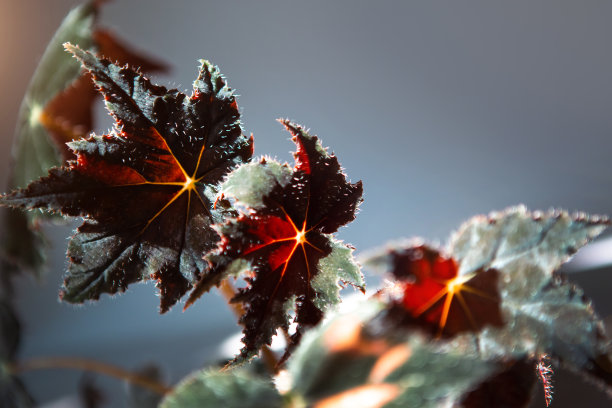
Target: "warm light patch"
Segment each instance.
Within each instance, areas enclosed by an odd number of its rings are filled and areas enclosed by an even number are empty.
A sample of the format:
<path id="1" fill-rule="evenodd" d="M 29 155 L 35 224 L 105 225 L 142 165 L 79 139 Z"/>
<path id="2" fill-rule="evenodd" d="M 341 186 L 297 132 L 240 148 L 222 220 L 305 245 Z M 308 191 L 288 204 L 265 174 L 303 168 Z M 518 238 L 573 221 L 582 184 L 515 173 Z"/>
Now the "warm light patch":
<path id="1" fill-rule="evenodd" d="M 306 248 L 308 246 L 320 252 L 324 251 L 308 241 L 307 234 L 314 229 L 316 225 L 307 230 L 307 224 L 308 206 L 307 206 L 304 220 L 300 229 L 288 214 L 283 207 L 280 207 L 285 217 L 283 218 L 272 216 L 264 223 L 259 223 L 250 232 L 255 235 L 264 242 L 253 246 L 244 252 L 244 256 L 272 245 L 280 244 L 277 249 L 274 249 L 269 256 L 269 263 L 272 270 L 276 270 L 282 266 L 279 280 L 271 297 L 273 297 L 281 283 L 290 263 L 294 258 L 296 252 L 303 254 L 306 267 L 308 280 L 312 278 Z"/>
<path id="2" fill-rule="evenodd" d="M 412 356 L 412 350 L 408 345 L 400 344 L 390 349 L 381 355 L 372 368 L 369 377 L 369 381 L 375 383 L 382 383 L 386 377 L 387 377 L 406 362 Z"/>
<path id="3" fill-rule="evenodd" d="M 345 319 L 334 322 L 324 334 L 324 343 L 331 353 L 350 350 L 356 348 L 359 343 L 361 335 L 361 323 L 348 319 Z"/>
<path id="4" fill-rule="evenodd" d="M 184 183 L 183 188 L 184 190 L 195 189 L 195 180 L 192 178 L 188 176 L 186 176 L 186 180 Z"/>
<path id="5" fill-rule="evenodd" d="M 389 347 L 388 343 L 382 339 L 371 339 L 365 338 L 362 334 L 362 324 L 357 321 L 352 321 L 349 319 L 344 319 L 334 322 L 328 329 L 324 336 L 324 343 L 327 348 L 329 353 L 354 353 L 364 355 L 380 355 L 386 351 Z"/>
<path id="6" fill-rule="evenodd" d="M 297 244 L 302 245 L 307 242 L 305 236 L 306 234 L 304 230 L 300 230 L 302 231 L 297 231 L 297 234 L 295 238 Z"/>
<path id="7" fill-rule="evenodd" d="M 41 106 L 37 104 L 35 104 L 31 106 L 30 113 L 28 119 L 29 126 L 33 128 L 41 124 L 41 116 L 43 112 L 43 110 Z"/>
<path id="8" fill-rule="evenodd" d="M 280 394 L 286 394 L 290 392 L 292 388 L 292 378 L 287 370 L 280 370 L 273 379 L 275 385 Z"/>
<path id="9" fill-rule="evenodd" d="M 459 275 L 459 265 L 455 259 L 442 253 L 437 249 L 420 244 L 391 251 L 392 273 L 397 279 L 402 291 L 398 298 L 400 307 L 406 311 L 407 315 L 400 313 L 396 317 L 406 324 L 413 325 L 418 318 L 418 323 L 436 331 L 438 336 L 445 335 L 452 335 L 465 331 L 478 331 L 488 325 L 499 327 L 504 324 L 500 309 L 500 300 L 498 286 L 499 271 L 492 268 L 482 268 L 465 275 Z"/>
<path id="10" fill-rule="evenodd" d="M 392 384 L 371 384 L 357 387 L 324 399 L 313 405 L 313 408 L 353 408 L 357 407 L 364 408 L 381 408 L 399 396 L 400 392 L 400 386 Z"/>
<path id="11" fill-rule="evenodd" d="M 166 141 L 155 128 L 151 128 L 151 131 L 156 138 L 158 143 L 160 143 L 170 155 L 175 165 L 183 176 L 185 181 L 170 181 L 166 182 L 156 181 L 145 181 L 140 183 L 126 184 L 123 186 L 130 186 L 142 184 L 153 185 L 176 186 L 182 188 L 174 194 L 165 205 L 150 218 L 140 232 L 141 235 L 150 225 L 157 218 L 173 203 L 183 195 L 186 191 L 188 195 L 186 210 L 186 223 L 189 217 L 191 202 L 191 194 L 194 193 L 201 203 L 206 212 L 210 212 L 204 200 L 196 188 L 196 183 L 204 178 L 206 174 L 196 178 L 205 147 L 205 143 L 202 145 L 194 171 L 192 175 L 188 174 L 170 148 Z"/>
<path id="12" fill-rule="evenodd" d="M 440 300 L 444 298 L 441 314 L 438 323 L 439 330 L 437 334 L 441 335 L 446 326 L 450 310 L 454 299 L 457 299 L 461 307 L 474 329 L 476 331 L 478 326 L 464 298 L 464 292 L 470 293 L 495 302 L 497 301 L 492 296 L 466 284 L 470 280 L 476 275 L 471 273 L 470 275 L 458 276 L 448 280 L 434 279 L 435 282 L 441 285 L 441 289 L 426 302 L 413 312 L 414 317 L 419 317 L 434 307 Z"/>

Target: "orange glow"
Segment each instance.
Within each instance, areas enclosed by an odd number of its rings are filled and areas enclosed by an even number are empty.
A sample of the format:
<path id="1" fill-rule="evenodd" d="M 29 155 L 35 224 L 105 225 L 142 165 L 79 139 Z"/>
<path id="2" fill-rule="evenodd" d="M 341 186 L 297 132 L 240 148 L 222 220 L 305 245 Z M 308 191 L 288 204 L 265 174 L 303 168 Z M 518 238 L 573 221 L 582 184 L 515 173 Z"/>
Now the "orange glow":
<path id="1" fill-rule="evenodd" d="M 196 183 L 203 179 L 207 175 L 205 174 L 196 179 L 196 177 L 205 147 L 205 141 L 203 142 L 193 174 L 190 176 L 183 167 L 168 145 L 166 141 L 155 128 L 150 128 L 157 140 L 170 155 L 173 159 L 174 163 L 183 175 L 184 181 L 172 181 L 168 182 L 156 181 L 151 181 L 145 180 L 144 182 L 115 185 L 119 187 L 125 186 L 148 185 L 160 185 L 181 187 L 163 207 L 152 216 L 141 230 L 139 234 L 144 233 L 151 223 L 156 219 L 174 202 L 179 199 L 186 191 L 188 195 L 186 211 L 186 223 L 188 223 L 191 203 L 191 194 L 194 193 L 201 203 L 206 212 L 210 213 L 202 197 L 196 188 Z"/>
<path id="2" fill-rule="evenodd" d="M 306 267 L 308 280 L 312 279 L 306 248 L 307 245 L 318 251 L 324 252 L 308 241 L 307 234 L 314 229 L 316 225 L 308 229 L 307 228 L 308 205 L 306 208 L 304 220 L 300 228 L 296 224 L 282 206 L 280 208 L 284 215 L 284 218 L 273 216 L 269 216 L 267 222 L 259 222 L 256 228 L 250 231 L 264 242 L 263 243 L 252 246 L 243 252 L 246 255 L 278 243 L 286 243 L 271 253 L 268 261 L 272 271 L 276 270 L 282 266 L 278 283 L 277 283 L 272 295 L 277 291 L 289 266 L 290 261 L 293 259 L 296 252 L 302 252 Z"/>
<path id="3" fill-rule="evenodd" d="M 148 220 L 138 234 L 143 234 L 152 223 L 168 208 L 185 193 L 188 193 L 185 223 L 189 221 L 192 193 L 196 196 L 201 203 L 204 210 L 210 215 L 210 211 L 196 186 L 208 173 L 196 178 L 203 154 L 206 148 L 205 141 L 203 142 L 193 174 L 189 175 L 172 151 L 170 147 L 157 129 L 152 126 L 149 130 L 151 138 L 146 140 L 151 146 L 168 153 L 169 159 L 162 157 L 158 158 L 164 166 L 169 166 L 167 171 L 160 177 L 153 180 L 148 180 L 136 170 L 128 166 L 114 164 L 83 155 L 77 155 L 77 166 L 79 170 L 94 177 L 107 185 L 115 187 L 129 187 L 149 185 L 174 187 L 178 189 L 166 203 L 152 216 Z M 123 133 L 119 137 L 130 137 Z"/>
<path id="4" fill-rule="evenodd" d="M 410 347 L 404 344 L 393 347 L 378 358 L 372 369 L 369 376 L 369 381 L 375 383 L 381 383 L 384 379 L 408 360 L 412 354 Z"/>
<path id="5" fill-rule="evenodd" d="M 324 343 L 330 353 L 348 352 L 363 355 L 380 355 L 386 352 L 389 347 L 388 343 L 382 339 L 367 339 L 362 336 L 362 323 L 357 320 L 346 318 L 335 322 L 329 327 L 324 336 Z"/>
<path id="6" fill-rule="evenodd" d="M 341 352 L 357 348 L 361 337 L 361 323 L 355 320 L 347 319 L 343 319 L 333 323 L 325 333 L 324 336 L 324 342 L 330 353 L 331 352 Z"/>
<path id="7" fill-rule="evenodd" d="M 457 276 L 451 279 L 445 280 L 437 280 L 435 281 L 445 286 L 427 302 L 414 312 L 414 316 L 418 317 L 433 307 L 440 299 L 445 298 L 443 304 L 441 316 L 438 325 L 438 336 L 443 332 L 447 322 L 449 313 L 454 297 L 456 297 L 462 309 L 466 315 L 474 329 L 478 329 L 474 318 L 465 301 L 462 292 L 468 292 L 493 301 L 497 301 L 493 297 L 477 289 L 467 285 L 466 282 L 473 278 L 476 274 L 461 276 Z"/>
<path id="8" fill-rule="evenodd" d="M 400 386 L 392 384 L 372 384 L 357 387 L 324 399 L 313 405 L 313 408 L 353 408 L 357 407 L 364 408 L 380 408 L 396 398 L 400 393 Z"/>

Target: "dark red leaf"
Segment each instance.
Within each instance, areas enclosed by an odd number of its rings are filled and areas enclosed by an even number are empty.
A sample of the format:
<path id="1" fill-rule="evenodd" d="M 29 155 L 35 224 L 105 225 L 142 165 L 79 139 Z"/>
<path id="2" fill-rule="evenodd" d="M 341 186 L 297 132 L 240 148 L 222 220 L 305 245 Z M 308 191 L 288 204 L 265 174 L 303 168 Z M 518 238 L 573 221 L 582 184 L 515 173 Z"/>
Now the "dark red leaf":
<path id="1" fill-rule="evenodd" d="M 470 350 L 486 360 L 531 359 L 544 353 L 561 364 L 584 375 L 604 388 L 608 394 L 612 394 L 612 350 L 601 321 L 589 300 L 579 288 L 563 280 L 557 271 L 576 251 L 605 230 L 610 222 L 607 217 L 591 216 L 582 213 L 570 214 L 564 211 L 530 212 L 523 205 L 469 219 L 451 238 L 447 249 L 457 265 L 456 278 L 450 280 L 446 277 L 448 262 L 436 251 L 424 250 L 422 245 L 403 245 L 370 258 L 368 264 L 390 270 L 399 281 L 394 290 L 381 291 L 381 299 L 390 299 L 390 307 L 382 313 L 379 319 L 382 329 L 397 328 L 398 324 L 430 327 L 445 335 L 467 332 L 453 338 L 453 343 Z M 494 326 L 480 331 L 485 325 Z"/>
<path id="2" fill-rule="evenodd" d="M 120 65 L 128 64 L 144 73 L 162 72 L 168 70 L 167 65 L 133 51 L 108 31 L 98 28 L 98 18 L 103 1 L 90 0 L 81 4 L 70 11 L 48 45 L 27 89 L 20 109 L 13 152 L 14 165 L 9 176 L 9 188 L 23 187 L 32 181 L 47 174 L 49 169 L 76 157 L 65 143 L 87 136 L 95 127 L 93 111 L 96 104 L 103 100 L 97 91 L 90 74 L 79 69 L 79 64 L 63 52 L 62 42 L 71 41 L 82 47 L 96 51 Z M 25 213 L 17 210 L 1 213 L 6 223 L 5 231 L 0 241 L 0 249 L 7 257 L 13 269 L 27 269 L 40 273 L 44 263 L 46 240 L 39 227 L 41 222 L 52 218 L 51 214 L 36 212 Z"/>
<path id="3" fill-rule="evenodd" d="M 94 103 L 99 99 L 100 95 L 96 88 L 89 72 L 84 72 L 65 89 L 50 100 L 43 109 L 39 117 L 39 121 L 43 124 L 62 153 L 66 161 L 75 157 L 72 151 L 66 146 L 67 142 L 85 137 L 93 130 L 93 111 Z M 126 46 L 107 30 L 97 29 L 92 35 L 93 44 L 99 55 L 114 62 L 119 66 L 128 65 L 144 73 L 164 72 L 168 70 L 168 66 L 163 63 L 139 54 Z"/>
<path id="4" fill-rule="evenodd" d="M 245 188 L 263 189 L 260 205 L 250 208 L 237 218 L 228 221 L 217 228 L 223 239 L 215 254 L 208 257 L 220 271 L 215 275 L 207 275 L 199 283 L 188 304 L 226 276 L 231 263 L 240 260 L 247 262 L 251 277 L 247 278 L 247 287 L 241 289 L 232 301 L 244 303 L 246 311 L 240 320 L 244 327 L 243 349 L 239 359 L 247 359 L 271 339 L 278 328 L 287 329 L 289 324 L 288 314 L 295 309 L 295 320 L 298 326 L 292 341 L 297 342 L 304 327 L 315 325 L 322 319 L 324 305 L 329 296 L 313 283 L 323 276 L 319 265 L 322 259 L 336 256 L 340 248 L 344 248 L 350 257 L 350 251 L 342 244 L 332 239 L 330 235 L 343 225 L 354 219 L 357 206 L 361 200 L 362 188 L 361 182 L 354 184 L 347 181 L 335 156 L 327 153 L 321 146 L 316 136 L 309 135 L 303 128 L 288 121 L 281 121 L 292 134 L 297 147 L 294 171 L 275 163 L 287 176 L 284 182 L 276 181 L 264 186 L 249 186 Z M 358 286 L 364 287 L 360 272 L 351 272 L 353 276 L 345 280 Z M 338 270 L 324 272 L 331 274 L 333 281 L 344 280 Z M 273 164 L 263 160 L 259 163 L 245 166 L 264 168 Z"/>
<path id="5" fill-rule="evenodd" d="M 417 245 L 399 251 L 395 250 L 390 254 L 393 267 L 391 272 L 401 283 L 403 296 L 394 307 L 401 305 L 405 312 L 398 311 L 396 316 L 401 316 L 408 312 L 407 321 L 415 321 L 436 331 L 438 335 L 446 335 L 451 336 L 464 331 L 479 331 L 487 325 L 502 326 L 503 322 L 500 309 L 500 298 L 497 285 L 499 274 L 495 269 L 478 270 L 468 275 L 458 275 L 458 266 L 453 258 L 445 256 L 435 249 L 422 245 Z"/>
<path id="6" fill-rule="evenodd" d="M 108 108 L 116 121 L 116 129 L 107 135 L 74 141 L 70 145 L 77 159 L 60 168 L 53 168 L 48 176 L 2 198 L 3 204 L 16 207 L 45 208 L 70 216 L 81 216 L 87 218 L 69 244 L 68 255 L 71 260 L 61 296 L 66 300 L 76 302 L 98 298 L 102 292 L 113 293 L 124 290 L 130 282 L 151 278 L 156 279 L 161 292 L 161 311 L 165 311 L 176 302 L 209 267 L 201 256 L 217 246 L 218 236 L 210 225 L 222 221 L 226 213 L 222 206 L 214 207 L 211 198 L 217 195 L 216 185 L 237 164 L 252 156 L 252 139 L 247 139 L 241 132 L 238 108 L 232 92 L 226 85 L 216 67 L 203 60 L 192 96 L 151 84 L 147 78 L 127 67 L 120 67 L 73 46 L 67 46 L 91 74 L 103 94 Z"/>
<path id="7" fill-rule="evenodd" d="M 496 375 L 481 383 L 477 388 L 466 394 L 460 402 L 460 406 L 466 408 L 487 408 L 491 407 L 502 408 L 522 408 L 528 406 L 532 398 L 537 380 L 533 362 L 521 360 L 507 364 L 506 368 Z"/>

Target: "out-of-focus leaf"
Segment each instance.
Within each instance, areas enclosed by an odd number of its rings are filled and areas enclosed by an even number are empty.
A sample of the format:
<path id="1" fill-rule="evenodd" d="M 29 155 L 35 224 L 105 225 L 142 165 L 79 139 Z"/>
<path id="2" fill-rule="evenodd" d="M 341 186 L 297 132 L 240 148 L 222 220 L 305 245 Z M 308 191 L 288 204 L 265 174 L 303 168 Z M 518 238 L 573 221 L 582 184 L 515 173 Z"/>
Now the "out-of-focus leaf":
<path id="1" fill-rule="evenodd" d="M 61 154 L 64 142 L 86 136 L 92 128 L 92 104 L 97 94 L 88 74 L 83 74 L 79 65 L 64 51 L 63 44 L 69 42 L 77 45 L 84 49 L 94 49 L 119 64 L 128 64 L 145 72 L 163 71 L 167 69 L 166 65 L 150 58 L 140 55 L 124 45 L 109 32 L 96 27 L 101 0 L 92 0 L 74 8 L 65 18 L 49 43 L 32 78 L 21 105 L 16 132 L 15 146 L 13 150 L 14 164 L 13 174 L 10 183 L 11 187 L 25 187 L 28 183 L 45 175 L 50 168 L 61 165 L 63 161 Z M 58 145 L 49 135 L 47 130 L 54 134 Z M 62 128 L 65 133 L 62 137 L 58 133 Z"/>
<path id="2" fill-rule="evenodd" d="M 415 332 L 413 336 L 398 341 L 377 330 L 375 316 L 386 306 L 376 301 L 368 301 L 348 313 L 341 313 L 327 320 L 319 327 L 305 334 L 302 342 L 288 362 L 290 385 L 289 398 L 305 401 L 304 406 L 320 408 L 339 406 L 395 407 L 438 407 L 449 401 L 455 401 L 486 378 L 499 370 L 498 364 L 482 360 L 477 356 L 446 349 Z"/>
<path id="3" fill-rule="evenodd" d="M 245 312 L 239 320 L 244 326 L 243 348 L 236 361 L 244 361 L 256 354 L 263 345 L 271 343 L 271 338 L 279 328 L 289 329 L 289 315 L 294 311 L 297 328 L 288 349 L 298 342 L 304 328 L 316 325 L 329 305 L 339 302 L 340 283 L 353 285 L 363 291 L 365 284 L 360 269 L 353 259 L 352 248 L 334 239 L 332 235 L 342 226 L 353 220 L 362 195 L 362 182 L 349 183 L 336 157 L 323 148 L 317 137 L 309 134 L 304 128 L 284 119 L 282 122 L 292 135 L 296 148 L 294 168 L 266 159 L 240 167 L 230 174 L 221 187 L 222 194 L 235 198 L 237 208 L 243 209 L 242 214 L 216 227 L 221 237 L 220 245 L 208 258 L 215 267 L 216 273 L 203 276 L 190 298 L 188 304 L 227 276 L 237 262 L 242 262 L 249 275 L 246 287 L 241 289 L 231 301 L 243 303 Z"/>
<path id="4" fill-rule="evenodd" d="M 23 99 L 18 118 L 13 149 L 13 165 L 12 174 L 8 182 L 10 188 L 23 187 L 33 180 L 46 175 L 49 168 L 61 165 L 65 160 L 74 157 L 65 143 L 85 136 L 93 129 L 93 112 L 94 102 L 101 99 L 88 73 L 82 72 L 77 62 L 64 52 L 63 43 L 72 42 L 86 49 L 95 49 L 120 64 L 129 64 L 134 67 L 139 67 L 144 72 L 164 71 L 168 67 L 150 58 L 142 56 L 125 46 L 109 32 L 97 28 L 97 17 L 102 0 L 92 0 L 73 9 L 65 18 L 47 47 Z M 3 215 L 5 230 L 2 242 L 3 252 L 15 270 L 24 268 L 38 273 L 44 262 L 44 238 L 39 229 L 39 220 L 58 219 L 47 213 L 24 213 L 14 210 Z"/>
<path id="5" fill-rule="evenodd" d="M 612 365 L 610 340 L 604 335 L 603 324 L 580 289 L 562 280 L 555 272 L 576 251 L 602 232 L 610 224 L 607 218 L 579 214 L 571 215 L 562 211 L 550 211 L 546 213 L 531 213 L 522 206 L 484 216 L 475 217 L 464 224 L 452 237 L 447 252 L 457 264 L 459 279 L 480 274 L 484 271 L 493 270 L 499 274 L 496 283 L 503 325 L 487 325 L 477 332 L 458 335 L 451 340 L 455 347 L 480 356 L 486 360 L 536 360 L 542 355 L 547 354 L 604 385 L 608 392 L 612 391 Z M 396 278 L 404 272 L 393 269 L 406 267 L 396 262 L 397 254 L 408 251 L 407 247 L 400 247 L 371 258 L 369 264 L 388 267 Z M 398 296 L 389 291 L 392 298 L 392 310 L 397 311 L 403 292 Z M 395 322 L 399 313 L 389 313 Z"/>
<path id="6" fill-rule="evenodd" d="M 0 406 L 10 408 L 30 408 L 35 406 L 35 403 L 33 399 L 29 394 L 21 380 L 7 372 L 2 364 L 0 364 Z"/>
<path id="7" fill-rule="evenodd" d="M 502 408 L 520 408 L 527 407 L 531 400 L 537 380 L 533 362 L 521 360 L 509 363 L 507 368 L 496 375 L 486 380 L 473 390 L 461 398 L 460 406 L 466 408 L 487 408 L 491 407 Z"/>
<path id="8" fill-rule="evenodd" d="M 19 321 L 10 302 L 9 297 L 10 293 L 2 293 L 0 290 L 0 407 L 21 408 L 28 408 L 34 406 L 34 402 L 21 380 L 13 372 L 13 366 L 20 341 L 20 326 Z M 0 261 L 0 273 L 5 273 L 4 264 Z"/>
<path id="9" fill-rule="evenodd" d="M 608 392 L 612 395 L 612 380 L 610 360 L 612 349 L 603 329 L 603 323 L 593 310 L 591 303 L 584 295 L 582 290 L 566 282 L 554 273 L 566 261 L 580 248 L 603 231 L 609 223 L 606 218 L 592 217 L 582 214 L 571 215 L 561 211 L 551 211 L 547 213 L 531 213 L 520 207 L 500 213 L 494 213 L 487 217 L 477 217 L 466 223 L 454 235 L 450 244 L 450 250 L 460 261 L 463 274 L 483 266 L 500 269 L 500 292 L 502 296 L 502 312 L 506 325 L 502 328 L 483 331 L 479 337 L 480 355 L 493 357 L 511 354 L 535 357 L 545 354 L 583 373 L 588 374 L 606 386 Z"/>
<path id="10" fill-rule="evenodd" d="M 16 132 L 15 146 L 13 150 L 14 164 L 12 180 L 9 184 L 13 187 L 25 187 L 29 182 L 47 174 L 47 170 L 62 163 L 62 159 L 40 120 L 40 116 L 48 102 L 72 83 L 80 75 L 81 69 L 71 56 L 64 51 L 62 44 L 69 41 L 74 42 L 84 48 L 91 48 L 93 44 L 92 34 L 98 9 L 96 2 L 88 2 L 72 10 L 65 18 L 47 47 L 29 85 L 21 105 Z"/>
<path id="11" fill-rule="evenodd" d="M 498 286 L 499 271 L 492 269 L 481 269 L 467 275 L 458 275 L 459 266 L 453 257 L 444 254 L 441 250 L 419 243 L 415 244 L 391 249 L 384 256 L 388 258 L 391 265 L 390 272 L 398 283 L 398 290 L 402 292 L 401 299 L 393 303 L 389 312 L 400 325 L 414 325 L 431 330 L 438 335 L 451 336 L 467 331 L 477 332 L 488 326 L 503 326 L 500 308 L 500 298 Z"/>
<path id="12" fill-rule="evenodd" d="M 11 275 L 23 269 L 29 270 L 38 273 L 45 262 L 45 246 L 46 240 L 39 226 L 40 215 L 33 216 L 19 209 L 7 208 L 1 208 L 0 213 L 3 223 L 4 228 L 0 233 L 0 239 L 2 239 L 2 244 L 0 244 L 0 258 L 2 258 L 1 274 Z"/>
<path id="13" fill-rule="evenodd" d="M 15 357 L 20 340 L 20 325 L 16 315 L 12 306 L 6 299 L 0 299 L 0 364 L 12 361 Z"/>
<path id="14" fill-rule="evenodd" d="M 6 263 L 0 259 L 0 407 L 30 408 L 34 406 L 34 402 L 20 379 L 15 375 L 13 367 L 20 342 L 21 336 L 21 327 L 11 302 L 12 297 L 11 276 Z"/>
<path id="15" fill-rule="evenodd" d="M 216 408 L 220 407 L 229 408 L 279 408 L 283 406 L 280 394 L 269 380 L 256 377 L 244 370 L 236 370 L 216 371 L 207 369 L 197 372 L 184 380 L 175 388 L 173 392 L 166 396 L 160 405 L 160 408 Z"/>
<path id="16" fill-rule="evenodd" d="M 61 148 L 56 145 L 50 137 L 41 120 L 42 113 L 48 102 L 80 76 L 80 68 L 71 57 L 64 52 L 62 44 L 67 41 L 75 42 L 85 48 L 91 48 L 93 44 L 92 33 L 98 9 L 97 2 L 91 1 L 75 8 L 67 15 L 49 43 L 31 80 L 20 107 L 12 152 L 13 159 L 11 173 L 8 183 L 8 188 L 24 187 L 31 181 L 47 174 L 47 170 L 62 163 Z M 39 219 L 47 217 L 39 213 L 21 213 L 18 209 L 2 213 L 5 227 L 4 227 L 2 244 L 2 251 L 14 269 L 24 268 L 38 273 L 44 262 L 43 238 L 37 227 Z"/>
<path id="17" fill-rule="evenodd" d="M 15 207 L 42 208 L 59 212 L 66 216 L 80 216 L 86 218 L 69 244 L 68 255 L 70 262 L 61 296 L 67 301 L 79 303 L 89 299 L 98 299 L 101 293 L 114 293 L 125 290 L 129 283 L 154 278 L 161 292 L 161 312 L 168 310 L 210 266 L 201 256 L 217 246 L 218 236 L 210 225 L 221 222 L 228 213 L 222 205 L 214 206 L 217 183 L 238 164 L 249 159 L 252 154 L 252 141 L 242 134 L 238 109 L 233 92 L 225 83 L 217 68 L 206 61 L 201 61 L 200 71 L 191 96 L 153 84 L 147 78 L 127 67 L 121 67 L 74 46 L 67 46 L 91 73 L 104 96 L 108 108 L 116 121 L 116 126 L 110 134 L 71 142 L 70 147 L 78 158 L 62 167 L 51 169 L 48 176 L 32 183 L 26 188 L 1 197 L 1 203 Z"/>
<path id="18" fill-rule="evenodd" d="M 93 114 L 94 102 L 103 100 L 95 86 L 90 73 L 82 71 L 77 78 L 63 90 L 55 95 L 45 106 L 39 118 L 53 140 L 57 148 L 61 150 L 64 161 L 75 157 L 72 151 L 68 148 L 67 143 L 80 138 L 86 137 L 93 128 L 94 121 Z M 99 55 L 112 61 L 119 65 L 127 65 L 144 73 L 162 72 L 169 70 L 166 65 L 151 58 L 142 56 L 125 46 L 108 31 L 97 28 L 92 34 L 93 47 Z"/>

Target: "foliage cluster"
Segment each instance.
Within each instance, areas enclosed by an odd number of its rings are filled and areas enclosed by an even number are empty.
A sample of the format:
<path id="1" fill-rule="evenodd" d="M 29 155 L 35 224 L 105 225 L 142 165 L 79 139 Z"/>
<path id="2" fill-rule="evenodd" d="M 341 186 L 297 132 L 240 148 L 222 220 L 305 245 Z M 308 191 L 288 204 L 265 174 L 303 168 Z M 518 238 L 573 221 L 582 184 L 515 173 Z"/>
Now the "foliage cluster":
<path id="1" fill-rule="evenodd" d="M 557 273 L 562 264 L 609 225 L 608 218 L 560 211 L 532 212 L 521 206 L 470 219 L 454 233 L 444 248 L 416 239 L 394 243 L 363 258 L 360 263 L 385 275 L 388 283 L 376 293 L 340 308 L 341 289 L 348 284 L 365 294 L 365 282 L 353 248 L 333 237 L 339 228 L 354 220 L 363 194 L 362 182 L 351 183 L 337 160 L 309 130 L 287 119 L 280 120 L 296 144 L 293 166 L 265 157 L 253 158 L 253 137 L 245 136 L 234 92 L 214 65 L 202 59 L 191 95 L 151 83 L 144 73 L 164 69 L 166 65 L 134 53 L 95 24 L 100 3 L 92 1 L 71 12 L 52 41 L 24 99 L 17 133 L 15 167 L 10 186 L 18 188 L 0 198 L 0 204 L 11 208 L 7 216 L 0 315 L 0 400 L 3 406 L 32 406 L 32 401 L 19 377 L 19 324 L 12 307 L 11 277 L 25 269 L 39 269 L 43 259 L 38 224 L 49 218 L 77 217 L 83 220 L 68 244 L 69 265 L 60 294 L 61 300 L 78 304 L 122 291 L 137 281 L 155 280 L 164 313 L 184 298 L 186 308 L 215 287 L 221 287 L 239 314 L 244 347 L 226 367 L 200 370 L 170 389 L 148 376 L 124 375 L 130 382 L 166 395 L 140 399 L 140 406 L 183 407 L 281 407 L 527 406 L 538 381 L 543 384 L 547 406 L 551 401 L 551 365 L 564 365 L 588 377 L 612 395 L 612 347 L 601 320 L 581 291 Z M 88 134 L 93 128 L 91 108 L 98 91 L 115 123 L 109 134 Z M 275 334 L 286 337 L 285 353 L 278 357 L 268 348 Z M 265 375 L 255 369 L 260 355 L 266 356 L 269 370 Z M 22 212 L 41 208 L 47 212 Z M 82 72 L 70 54 L 81 63 Z"/>

